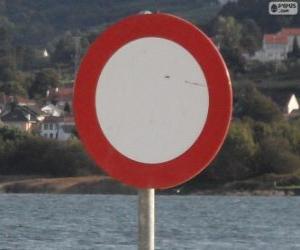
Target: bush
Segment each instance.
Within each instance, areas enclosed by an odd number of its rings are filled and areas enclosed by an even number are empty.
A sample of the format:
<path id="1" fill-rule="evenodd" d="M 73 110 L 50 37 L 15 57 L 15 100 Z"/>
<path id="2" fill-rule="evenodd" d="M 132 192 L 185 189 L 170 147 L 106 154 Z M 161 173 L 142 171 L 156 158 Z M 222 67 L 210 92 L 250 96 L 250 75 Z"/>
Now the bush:
<path id="1" fill-rule="evenodd" d="M 228 136 L 217 158 L 213 163 L 211 167 L 207 171 L 211 178 L 219 181 L 238 180 L 244 179 L 252 176 L 255 174 L 256 170 L 255 162 L 254 161 L 257 149 L 257 145 L 255 144 L 252 131 L 249 125 L 240 121 L 237 121 L 232 123 Z"/>
<path id="2" fill-rule="evenodd" d="M 280 110 L 276 104 L 269 98 L 265 96 L 257 90 L 255 86 L 251 84 L 243 85 L 237 87 L 235 93 L 234 100 L 235 98 L 234 109 L 234 116 L 241 118 L 245 117 L 249 117 L 256 121 L 271 122 L 278 121 L 282 119 L 282 114 Z"/>
<path id="3" fill-rule="evenodd" d="M 209 168 L 191 181 L 189 185 L 194 187 L 201 187 L 200 182 L 205 183 L 209 183 L 214 182 L 221 183 L 238 180 L 242 180 L 267 174 L 292 174 L 300 172 L 300 130 L 299 121 L 296 120 L 292 122 L 284 121 L 270 123 L 266 123 L 259 121 L 255 121 L 245 117 L 243 120 L 233 120 L 230 130 L 226 140 L 220 152 Z"/>
<path id="4" fill-rule="evenodd" d="M 0 128 L 0 174 L 5 175 L 39 175 L 55 177 L 71 176 L 75 176 L 100 173 L 100 171 L 84 152 L 78 140 L 74 140 L 66 142 L 60 142 L 52 140 L 48 140 L 40 137 L 26 134 L 19 131 L 6 128 Z"/>
<path id="5" fill-rule="evenodd" d="M 295 172 L 300 169 L 300 157 L 291 151 L 291 146 L 287 138 L 280 138 L 268 137 L 270 138 L 263 139 L 261 143 L 259 152 L 258 163 L 260 167 L 261 173 L 269 173 L 284 174 L 291 173 Z"/>

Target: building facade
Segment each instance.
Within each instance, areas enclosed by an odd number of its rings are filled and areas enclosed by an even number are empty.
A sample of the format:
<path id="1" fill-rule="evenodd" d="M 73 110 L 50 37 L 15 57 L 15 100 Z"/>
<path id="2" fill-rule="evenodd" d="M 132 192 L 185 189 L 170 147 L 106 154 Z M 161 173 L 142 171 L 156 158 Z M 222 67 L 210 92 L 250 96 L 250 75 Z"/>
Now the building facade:
<path id="1" fill-rule="evenodd" d="M 41 118 L 38 113 L 37 113 L 29 108 L 29 107 L 17 105 L 11 105 L 13 106 L 9 109 L 11 110 L 7 110 L 1 115 L 1 119 L 4 125 L 8 127 L 16 128 L 22 131 L 27 132 L 31 132 L 35 130 L 37 130 L 37 125 Z"/>
<path id="2" fill-rule="evenodd" d="M 245 54 L 245 57 L 250 60 L 257 60 L 262 62 L 275 61 L 281 61 L 287 59 L 288 55 L 293 49 L 294 41 L 297 42 L 300 48 L 300 28 L 285 28 L 280 31 L 274 34 L 264 34 L 263 39 L 262 50 L 256 51 L 254 55 L 250 56 L 249 54 Z"/>
<path id="3" fill-rule="evenodd" d="M 40 135 L 46 138 L 59 140 L 61 141 L 65 141 L 71 138 L 74 134 L 75 126 L 74 119 L 71 117 L 63 117 L 47 116 L 42 122 L 40 126 Z"/>

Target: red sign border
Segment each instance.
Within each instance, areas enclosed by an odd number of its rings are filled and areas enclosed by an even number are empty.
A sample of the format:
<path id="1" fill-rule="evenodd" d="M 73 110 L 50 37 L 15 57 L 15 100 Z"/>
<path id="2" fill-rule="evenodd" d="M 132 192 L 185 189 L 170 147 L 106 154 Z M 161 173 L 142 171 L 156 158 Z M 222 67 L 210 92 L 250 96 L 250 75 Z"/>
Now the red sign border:
<path id="1" fill-rule="evenodd" d="M 183 183 L 198 174 L 205 169 L 215 156 L 223 143 L 228 130 L 232 111 L 232 90 L 228 70 L 219 52 L 210 39 L 192 24 L 173 15 L 159 13 L 130 16 L 118 22 L 102 33 L 90 47 L 81 64 L 77 76 L 74 93 L 74 107 L 76 127 L 85 148 L 92 158 L 112 177 L 126 184 L 140 188 L 158 188 L 162 189 L 172 187 Z M 206 122 L 200 135 L 195 142 L 186 152 L 174 159 L 166 162 L 155 164 L 148 164 L 135 161 L 123 155 L 114 148 L 106 138 L 97 119 L 95 100 L 96 89 L 99 77 L 106 63 L 117 50 L 129 42 L 143 37 L 155 37 L 168 39 L 180 45 L 190 52 L 201 67 L 207 80 L 209 95 L 209 108 Z"/>

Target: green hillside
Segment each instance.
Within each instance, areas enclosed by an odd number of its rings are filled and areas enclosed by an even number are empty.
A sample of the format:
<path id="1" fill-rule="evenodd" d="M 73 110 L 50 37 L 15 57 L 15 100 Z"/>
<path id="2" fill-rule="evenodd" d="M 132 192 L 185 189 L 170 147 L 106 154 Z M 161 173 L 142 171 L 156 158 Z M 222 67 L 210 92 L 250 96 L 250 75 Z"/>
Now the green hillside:
<path id="1" fill-rule="evenodd" d="M 137 13 L 144 10 L 156 11 L 172 13 L 188 19 L 197 24 L 205 24 L 215 16 L 221 7 L 217 0 L 213 1 L 197 0 L 167 0 L 163 1 L 149 0 L 116 0 L 112 1 L 102 0 L 91 0 L 87 1 L 67 0 L 0 0 L 0 25 L 5 25 L 10 27 L 13 32 L 13 39 L 16 44 L 39 46 L 43 46 L 57 36 L 68 30 L 85 32 L 91 30 L 100 31 L 104 26 L 125 16 Z"/>

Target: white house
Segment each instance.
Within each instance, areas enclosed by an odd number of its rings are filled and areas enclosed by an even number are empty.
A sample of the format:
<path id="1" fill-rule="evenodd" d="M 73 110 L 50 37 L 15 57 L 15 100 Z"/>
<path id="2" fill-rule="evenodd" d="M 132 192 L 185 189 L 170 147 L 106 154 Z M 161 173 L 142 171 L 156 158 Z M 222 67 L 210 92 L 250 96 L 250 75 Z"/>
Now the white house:
<path id="1" fill-rule="evenodd" d="M 47 116 L 41 124 L 40 129 L 40 135 L 47 138 L 54 139 L 62 141 L 65 141 L 69 139 L 73 136 L 75 125 L 73 117 L 63 117 Z"/>
<path id="2" fill-rule="evenodd" d="M 69 112 L 72 113 L 72 109 L 73 89 L 73 85 L 66 85 L 66 86 L 59 88 L 57 88 L 49 89 L 46 94 L 47 103 L 49 104 L 54 103 L 56 106 L 57 107 L 63 110 L 67 109 L 66 108 L 66 104 L 68 106 L 70 110 Z"/>
<path id="3" fill-rule="evenodd" d="M 289 99 L 288 103 L 287 104 L 287 114 L 291 114 L 294 110 L 299 110 L 299 104 L 297 99 L 295 95 L 296 94 L 292 94 Z"/>
<path id="4" fill-rule="evenodd" d="M 291 92 L 286 92 L 282 91 L 284 92 L 279 92 L 273 93 L 270 97 L 278 106 L 282 112 L 285 117 L 288 118 L 298 117 L 300 114 L 300 107 L 299 102 L 297 98 L 295 93 Z"/>
<path id="5" fill-rule="evenodd" d="M 263 41 L 262 48 L 258 52 L 257 50 L 253 56 L 251 56 L 248 54 L 244 54 L 245 57 L 250 60 L 257 60 L 262 62 L 273 61 L 281 61 L 287 59 L 287 54 L 293 50 L 293 45 L 295 38 L 298 43 L 300 47 L 300 28 L 283 28 L 281 31 L 274 34 L 265 34 L 263 37 Z"/>
<path id="6" fill-rule="evenodd" d="M 46 48 L 45 50 L 44 48 L 43 53 L 43 57 L 47 58 L 48 56 L 49 58 L 49 54 Z"/>
<path id="7" fill-rule="evenodd" d="M 41 111 L 46 114 L 46 115 L 51 116 L 59 117 L 63 115 L 64 111 L 59 108 L 56 106 L 52 104 L 49 104 L 41 108 Z"/>

